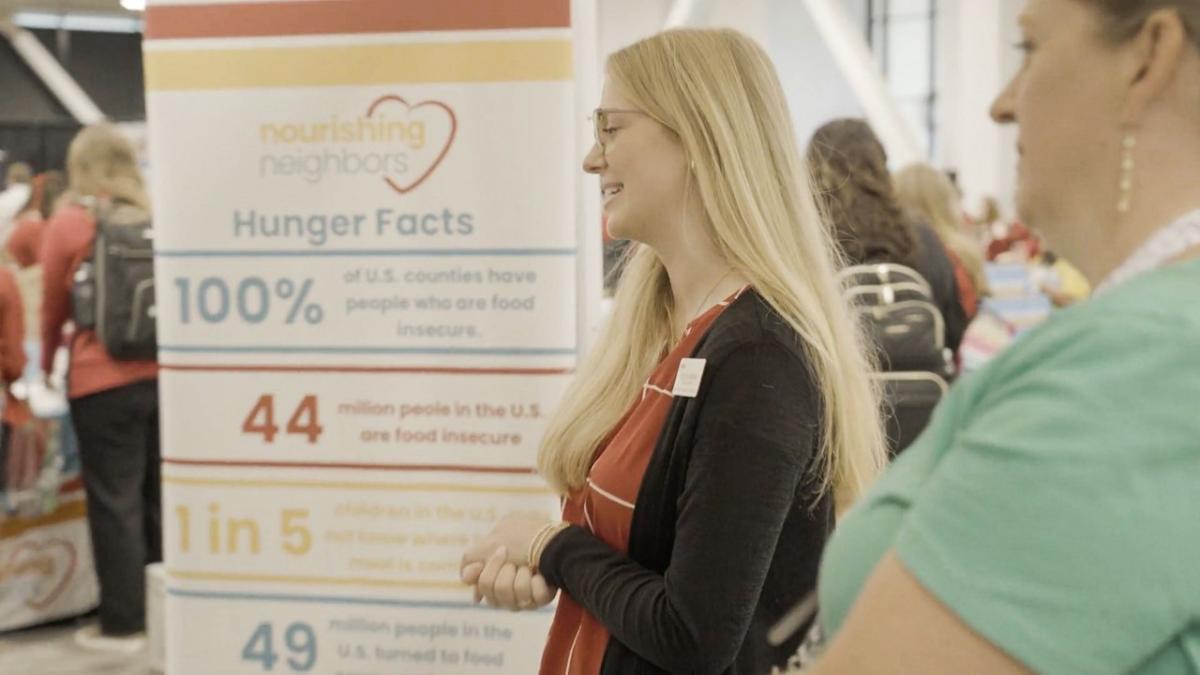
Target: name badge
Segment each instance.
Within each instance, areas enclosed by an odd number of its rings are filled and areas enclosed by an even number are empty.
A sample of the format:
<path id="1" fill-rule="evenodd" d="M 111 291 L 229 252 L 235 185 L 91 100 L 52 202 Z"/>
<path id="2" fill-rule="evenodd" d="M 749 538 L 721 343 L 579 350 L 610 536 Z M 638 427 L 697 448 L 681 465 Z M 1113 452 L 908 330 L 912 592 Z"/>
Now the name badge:
<path id="1" fill-rule="evenodd" d="M 706 359 L 683 358 L 680 363 L 672 392 L 673 396 L 693 398 L 697 395 L 706 363 Z"/>

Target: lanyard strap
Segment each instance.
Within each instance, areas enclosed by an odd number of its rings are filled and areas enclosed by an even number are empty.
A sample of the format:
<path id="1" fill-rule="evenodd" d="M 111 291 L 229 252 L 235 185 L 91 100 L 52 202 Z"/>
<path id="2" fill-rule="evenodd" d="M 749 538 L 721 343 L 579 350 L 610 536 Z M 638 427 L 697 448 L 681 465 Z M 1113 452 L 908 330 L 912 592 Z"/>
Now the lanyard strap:
<path id="1" fill-rule="evenodd" d="M 1157 269 L 1186 251 L 1200 245 L 1200 209 L 1187 214 L 1159 230 L 1153 235 L 1102 282 L 1096 289 L 1096 293 L 1101 293 L 1147 271 Z"/>

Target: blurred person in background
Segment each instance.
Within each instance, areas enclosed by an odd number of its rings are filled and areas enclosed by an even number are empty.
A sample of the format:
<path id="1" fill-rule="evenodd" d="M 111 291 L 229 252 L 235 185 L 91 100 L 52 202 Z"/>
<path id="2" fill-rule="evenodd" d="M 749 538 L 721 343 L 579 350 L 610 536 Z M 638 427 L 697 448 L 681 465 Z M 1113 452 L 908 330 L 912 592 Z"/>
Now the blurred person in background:
<path id="1" fill-rule="evenodd" d="M 145 565 L 161 560 L 159 413 L 157 389 L 158 365 L 153 361 L 117 361 L 108 352 L 93 329 L 79 329 L 71 336 L 67 397 L 79 441 L 91 536 L 100 591 L 99 624 L 86 627 L 75 636 L 81 646 L 117 652 L 133 652 L 142 648 L 145 625 Z M 67 160 L 69 187 L 66 203 L 54 213 L 46 227 L 40 258 L 43 269 L 42 364 L 44 373 L 51 373 L 55 353 L 62 342 L 64 328 L 72 314 L 71 291 L 75 271 L 90 254 L 97 227 L 95 212 L 119 202 L 149 211 L 149 201 L 132 146 L 116 129 L 105 124 L 86 127 L 71 142 Z"/>
<path id="2" fill-rule="evenodd" d="M 988 241 L 986 252 L 986 258 L 990 261 L 1005 263 L 1026 263 L 1036 258 L 1041 252 L 1042 244 L 1040 239 L 1034 231 L 1022 222 L 1014 222 L 1007 226 L 1002 236 L 995 236 Z"/>
<path id="3" fill-rule="evenodd" d="M 2 483 L 8 493 L 8 505 L 16 508 L 18 493 L 32 487 L 42 467 L 45 448 L 44 438 L 37 439 L 41 432 L 33 422 L 32 412 L 26 401 L 28 389 L 18 398 L 14 385 L 22 378 L 27 361 L 27 343 L 35 343 L 39 329 L 38 314 L 41 304 L 41 276 L 36 267 L 41 231 L 44 224 L 43 205 L 47 199 L 58 199 L 64 189 L 63 176 L 58 172 L 48 172 L 34 177 L 30 184 L 29 197 L 19 210 L 5 250 L 8 260 L 16 264 L 15 270 L 0 266 L 0 377 L 5 388 L 2 435 L 0 439 L 0 470 L 6 475 Z"/>
<path id="4" fill-rule="evenodd" d="M 1092 289 L 1090 282 L 1078 269 L 1052 251 L 1045 250 L 1032 262 L 1035 266 L 1034 280 L 1040 290 L 1048 297 L 1056 308 L 1065 308 L 1085 299 L 1090 296 Z"/>
<path id="5" fill-rule="evenodd" d="M 971 217 L 967 213 L 969 221 L 974 224 L 976 236 L 980 242 L 985 243 L 989 242 L 993 239 L 1003 237 L 1007 230 L 1007 225 L 1003 220 L 998 200 L 992 196 L 984 196 L 981 201 L 981 207 L 978 216 Z"/>
<path id="6" fill-rule="evenodd" d="M 4 388 L 3 411 L 0 415 L 0 472 L 4 476 L 0 481 L 0 488 L 8 493 L 5 502 L 8 507 L 14 506 L 17 492 L 30 488 L 36 479 L 41 463 L 35 447 L 29 446 L 13 449 L 13 439 L 14 431 L 30 422 L 32 418 L 29 407 L 14 395 L 11 385 L 22 377 L 27 360 L 24 344 L 25 333 L 23 305 L 14 274 L 7 266 L 0 266 L 0 386 Z"/>
<path id="7" fill-rule="evenodd" d="M 914 269 L 927 281 L 932 290 L 934 302 L 944 321 L 946 347 L 956 353 L 968 321 L 952 262 L 939 236 L 929 225 L 917 222 L 901 205 L 887 163 L 886 151 L 869 125 L 861 119 L 841 119 L 825 124 L 816 131 L 808 147 L 807 156 L 817 198 L 850 265 L 878 263 L 895 263 Z"/>
<path id="8" fill-rule="evenodd" d="M 23 162 L 12 162 L 6 171 L 5 188 L 0 194 L 0 241 L 5 241 L 13 225 L 14 220 L 28 202 L 33 190 L 32 185 L 33 173 L 30 165 Z"/>
<path id="9" fill-rule="evenodd" d="M 33 189 L 29 200 L 17 215 L 13 228 L 5 242 L 5 249 L 11 260 L 20 267 L 24 268 L 36 265 L 39 257 L 43 234 L 46 225 L 67 188 L 66 175 L 58 171 L 48 171 L 35 177 L 33 181 Z"/>
<path id="10" fill-rule="evenodd" d="M 36 343 L 40 342 L 43 274 L 40 264 L 40 256 L 46 225 L 67 188 L 65 173 L 50 171 L 34 178 L 34 196 L 20 215 L 5 245 L 5 252 L 18 268 L 15 273 L 25 310 L 26 341 Z"/>
<path id="11" fill-rule="evenodd" d="M 969 322 L 977 313 L 981 299 L 988 294 L 982 246 L 965 233 L 959 194 L 945 174 L 926 164 L 919 163 L 907 166 L 895 174 L 894 178 L 898 197 L 901 205 L 933 228 L 943 242 L 954 265 L 960 300 Z"/>
<path id="12" fill-rule="evenodd" d="M 1026 0 L 1020 19 L 1023 65 L 992 106 L 994 120 L 1018 126 L 1017 204 L 1020 218 L 1042 233 L 1054 250 L 1073 260 L 1096 289 L 1092 298 L 1056 314 L 949 393 L 927 431 L 884 475 L 861 504 L 840 523 L 821 564 L 820 624 L 831 641 L 812 675 L 1108 674 L 1188 675 L 1200 672 L 1200 500 L 1200 301 L 1200 3 L 1195 0 Z"/>

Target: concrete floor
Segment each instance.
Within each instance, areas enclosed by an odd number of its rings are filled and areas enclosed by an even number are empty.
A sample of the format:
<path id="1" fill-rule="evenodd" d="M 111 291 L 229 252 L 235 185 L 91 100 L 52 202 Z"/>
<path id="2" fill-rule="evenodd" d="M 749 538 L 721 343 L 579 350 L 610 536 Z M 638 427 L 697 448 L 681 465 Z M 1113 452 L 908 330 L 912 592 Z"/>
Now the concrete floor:
<path id="1" fill-rule="evenodd" d="M 154 672 L 145 665 L 145 658 L 143 654 L 128 656 L 94 652 L 82 649 L 74 643 L 73 635 L 76 630 L 94 619 L 79 619 L 60 622 L 46 626 L 10 633 L 0 634 L 0 673 L 7 675 L 150 675 Z"/>

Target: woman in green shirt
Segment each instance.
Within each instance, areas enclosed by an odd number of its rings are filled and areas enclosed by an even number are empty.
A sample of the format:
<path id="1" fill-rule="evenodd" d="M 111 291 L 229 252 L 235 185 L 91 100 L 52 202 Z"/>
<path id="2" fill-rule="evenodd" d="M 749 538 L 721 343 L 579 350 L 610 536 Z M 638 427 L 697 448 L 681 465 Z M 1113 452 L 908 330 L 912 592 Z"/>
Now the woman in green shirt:
<path id="1" fill-rule="evenodd" d="M 1200 0 L 1028 0 L 1020 20 L 1025 58 L 1021 70 L 993 105 L 994 119 L 1019 126 L 1018 207 L 1021 216 L 1098 285 L 1095 298 L 1060 313 L 978 373 L 962 381 L 940 407 L 927 430 L 843 521 L 827 549 L 820 577 L 821 625 L 829 642 L 813 672 L 823 675 L 947 675 L 1038 672 L 1069 675 L 1200 673 Z"/>

